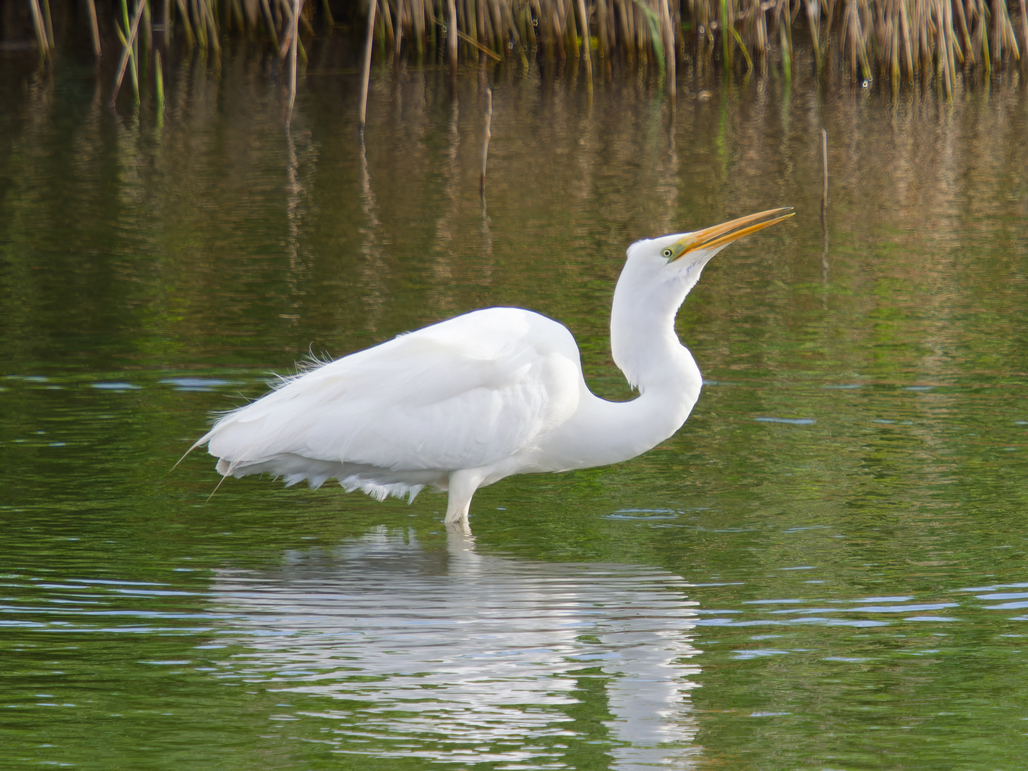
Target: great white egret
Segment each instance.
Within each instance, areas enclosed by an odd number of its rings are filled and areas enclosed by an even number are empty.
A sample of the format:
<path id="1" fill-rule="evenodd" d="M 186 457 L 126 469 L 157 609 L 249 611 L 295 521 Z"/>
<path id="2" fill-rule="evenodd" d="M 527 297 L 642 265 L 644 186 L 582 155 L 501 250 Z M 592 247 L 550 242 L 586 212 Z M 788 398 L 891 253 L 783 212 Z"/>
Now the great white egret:
<path id="1" fill-rule="evenodd" d="M 674 328 L 676 313 L 711 258 L 732 241 L 793 216 L 791 206 L 757 213 L 698 231 L 639 241 L 631 245 L 613 297 L 610 327 L 613 359 L 640 396 L 628 402 L 610 402 L 592 395 L 584 381 L 578 348 L 567 327 L 534 312 L 516 308 L 487 308 L 449 319 L 287 378 L 273 392 L 220 418 L 189 450 L 206 444 L 223 478 L 270 472 L 291 485 L 306 479 L 312 489 L 335 477 L 348 492 L 357 488 L 382 501 L 387 495 L 415 497 L 425 485 L 449 492 L 446 525 L 467 524 L 471 499 L 477 489 L 518 473 L 557 472 L 611 464 L 636 457 L 674 434 L 685 422 L 699 396 L 702 376 L 689 350 L 681 345 Z"/>

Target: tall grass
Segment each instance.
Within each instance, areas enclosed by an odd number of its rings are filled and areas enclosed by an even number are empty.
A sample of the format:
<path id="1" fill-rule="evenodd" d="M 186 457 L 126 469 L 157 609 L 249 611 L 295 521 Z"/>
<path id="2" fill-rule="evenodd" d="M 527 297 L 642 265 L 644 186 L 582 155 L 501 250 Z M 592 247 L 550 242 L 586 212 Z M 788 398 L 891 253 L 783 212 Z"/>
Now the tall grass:
<path id="1" fill-rule="evenodd" d="M 509 60 L 539 56 L 549 61 L 584 57 L 590 50 L 601 65 L 612 60 L 650 61 L 673 82 L 675 61 L 686 57 L 705 58 L 731 71 L 748 72 L 778 66 L 789 76 L 796 56 L 794 45 L 806 39 L 818 71 L 829 64 L 832 53 L 853 81 L 887 77 L 895 83 L 933 74 L 949 92 L 959 69 L 972 68 L 990 69 L 1010 61 L 1019 61 L 1028 41 L 1028 17 L 1023 0 L 454 0 L 449 15 L 443 0 L 375 0 L 381 18 L 379 43 L 418 58 L 434 52 L 448 25 L 457 27 L 458 50 L 465 61 L 482 55 Z"/>
<path id="2" fill-rule="evenodd" d="M 895 85 L 920 79 L 933 80 L 947 93 L 952 93 L 960 72 L 985 71 L 1019 62 L 1028 44 L 1027 0 L 16 0 L 25 4 L 41 54 L 48 54 L 55 41 L 51 5 L 61 10 L 85 4 L 88 14 L 63 12 L 90 34 L 96 56 L 116 55 L 129 46 L 129 22 L 143 4 L 139 37 L 148 52 L 155 32 L 218 55 L 222 37 L 231 34 L 257 36 L 285 58 L 292 49 L 305 60 L 304 39 L 346 26 L 363 29 L 374 2 L 373 46 L 383 55 L 450 64 L 482 60 L 526 65 L 532 58 L 548 64 L 580 60 L 591 86 L 594 66 L 600 77 L 610 77 L 614 66 L 641 64 L 653 69 L 673 94 L 677 62 L 690 61 L 738 74 L 777 69 L 790 79 L 801 48 L 817 73 L 838 69 L 855 82 L 886 79 Z M 113 30 L 115 40 L 102 43 L 100 25 Z M 362 35 L 345 38 L 348 45 L 364 46 Z M 138 54 L 129 55 L 130 71 L 134 73 Z"/>

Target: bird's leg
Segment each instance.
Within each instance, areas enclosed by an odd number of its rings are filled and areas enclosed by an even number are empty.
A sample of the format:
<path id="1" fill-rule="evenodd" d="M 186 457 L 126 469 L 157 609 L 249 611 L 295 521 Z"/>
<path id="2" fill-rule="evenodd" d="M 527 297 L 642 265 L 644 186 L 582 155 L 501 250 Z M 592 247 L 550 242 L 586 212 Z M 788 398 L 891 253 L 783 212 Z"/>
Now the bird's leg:
<path id="1" fill-rule="evenodd" d="M 453 471 L 450 475 L 448 485 L 448 503 L 445 521 L 446 526 L 462 524 L 467 528 L 471 500 L 483 478 L 481 471 L 474 469 Z"/>
<path id="2" fill-rule="evenodd" d="M 469 511 L 471 498 L 471 495 L 463 496 L 457 495 L 451 485 L 449 494 L 447 510 L 445 520 L 447 526 L 468 522 Z"/>

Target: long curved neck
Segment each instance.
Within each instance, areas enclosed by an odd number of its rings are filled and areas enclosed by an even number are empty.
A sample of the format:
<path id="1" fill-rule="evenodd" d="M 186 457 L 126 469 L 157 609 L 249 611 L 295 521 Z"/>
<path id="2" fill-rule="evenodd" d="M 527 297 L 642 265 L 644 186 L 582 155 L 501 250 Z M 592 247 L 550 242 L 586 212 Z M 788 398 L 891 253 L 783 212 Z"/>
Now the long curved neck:
<path id="1" fill-rule="evenodd" d="M 695 377 L 698 395 L 699 373 L 691 354 L 681 344 L 675 331 L 675 320 L 678 310 L 699 278 L 700 270 L 690 271 L 659 280 L 655 279 L 653 266 L 646 264 L 633 264 L 630 260 L 621 274 L 613 298 L 610 327 L 612 356 L 633 388 L 638 388 L 643 396 L 651 388 L 665 383 L 673 387 L 681 387 L 683 378 L 689 381 Z"/>
<path id="2" fill-rule="evenodd" d="M 549 448 L 563 459 L 564 469 L 583 468 L 623 461 L 645 452 L 674 434 L 685 422 L 698 398 L 701 386 L 701 374 L 691 354 L 679 341 L 674 326 L 677 310 L 698 277 L 664 283 L 655 287 L 636 276 L 625 277 L 626 270 L 615 292 L 611 318 L 611 342 L 614 359 L 633 387 L 638 387 L 641 395 L 629 402 L 610 402 L 595 396 L 583 384 L 579 407 L 573 418 L 558 429 Z"/>

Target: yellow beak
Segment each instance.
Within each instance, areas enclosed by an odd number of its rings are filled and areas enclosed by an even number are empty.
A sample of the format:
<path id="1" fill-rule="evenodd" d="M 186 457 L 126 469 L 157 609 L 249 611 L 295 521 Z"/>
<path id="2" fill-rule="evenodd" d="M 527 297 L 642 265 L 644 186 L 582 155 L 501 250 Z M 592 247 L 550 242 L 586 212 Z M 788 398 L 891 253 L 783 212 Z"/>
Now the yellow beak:
<path id="1" fill-rule="evenodd" d="M 794 212 L 792 207 L 782 207 L 749 215 L 691 233 L 676 243 L 674 248 L 675 254 L 670 261 L 678 260 L 687 253 L 700 249 L 709 249 L 722 246 L 750 234 L 780 222 L 792 216 Z"/>

